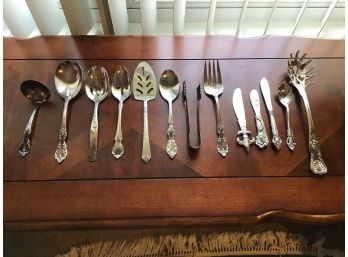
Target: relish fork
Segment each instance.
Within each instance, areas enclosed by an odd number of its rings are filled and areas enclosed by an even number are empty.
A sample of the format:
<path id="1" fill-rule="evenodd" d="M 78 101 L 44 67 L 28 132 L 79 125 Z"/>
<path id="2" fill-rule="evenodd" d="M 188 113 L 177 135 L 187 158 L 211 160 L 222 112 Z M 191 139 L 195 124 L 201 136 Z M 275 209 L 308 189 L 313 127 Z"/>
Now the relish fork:
<path id="1" fill-rule="evenodd" d="M 224 127 L 222 123 L 220 108 L 218 98 L 223 92 L 223 87 L 220 68 L 218 60 L 216 63 L 216 68 L 214 60 L 212 63 L 212 70 L 210 61 L 208 61 L 208 68 L 205 60 L 204 71 L 204 90 L 207 95 L 213 96 L 215 101 L 216 121 L 217 143 L 217 150 L 224 158 L 227 154 L 229 149 L 224 134 Z"/>

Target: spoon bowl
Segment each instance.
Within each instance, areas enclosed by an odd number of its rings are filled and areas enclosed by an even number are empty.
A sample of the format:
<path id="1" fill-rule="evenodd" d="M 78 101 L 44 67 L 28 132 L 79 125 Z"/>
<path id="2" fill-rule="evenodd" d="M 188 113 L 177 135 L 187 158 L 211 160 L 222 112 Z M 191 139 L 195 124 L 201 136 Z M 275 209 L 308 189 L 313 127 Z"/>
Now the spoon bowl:
<path id="1" fill-rule="evenodd" d="M 126 67 L 122 66 L 117 66 L 114 73 L 112 81 L 112 93 L 115 98 L 120 101 L 123 101 L 127 99 L 130 95 L 132 91 L 131 90 L 131 80 L 130 75 Z"/>
<path id="2" fill-rule="evenodd" d="M 76 96 L 80 90 L 80 89 L 82 85 L 82 70 L 79 64 L 73 61 L 66 61 L 59 64 L 56 70 L 55 77 L 55 85 L 58 92 L 61 97 L 66 100 L 70 100 Z"/>
<path id="3" fill-rule="evenodd" d="M 41 104 L 45 102 L 49 99 L 50 95 L 50 92 L 48 88 L 42 83 L 38 81 L 32 80 L 26 80 L 21 84 L 20 89 L 22 93 L 24 96 L 35 104 Z"/>
<path id="4" fill-rule="evenodd" d="M 280 102 L 286 107 L 291 103 L 293 98 L 292 94 L 292 90 L 288 83 L 284 82 L 278 87 L 278 97 Z"/>
<path id="5" fill-rule="evenodd" d="M 167 69 L 161 74 L 160 79 L 160 92 L 163 98 L 168 101 L 173 101 L 178 97 L 180 89 L 179 84 L 178 76 L 177 75 L 173 70 Z"/>
<path id="6" fill-rule="evenodd" d="M 95 102 L 100 102 L 105 99 L 108 94 L 109 79 L 108 74 L 104 67 L 97 65 L 96 66 L 92 66 L 87 72 L 87 76 L 85 82 L 85 87 L 86 93 L 90 100 L 94 101 Z"/>

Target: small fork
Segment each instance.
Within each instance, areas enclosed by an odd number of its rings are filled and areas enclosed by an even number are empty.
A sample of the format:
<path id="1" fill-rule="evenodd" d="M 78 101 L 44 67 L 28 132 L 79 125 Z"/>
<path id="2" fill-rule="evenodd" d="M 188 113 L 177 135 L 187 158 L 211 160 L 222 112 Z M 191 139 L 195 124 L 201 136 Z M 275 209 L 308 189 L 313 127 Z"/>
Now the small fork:
<path id="1" fill-rule="evenodd" d="M 218 98 L 223 92 L 223 87 L 220 68 L 218 60 L 216 61 L 216 69 L 215 66 L 215 62 L 212 60 L 212 70 L 211 67 L 210 61 L 208 61 L 208 69 L 207 67 L 207 63 L 205 60 L 204 69 L 204 90 L 207 95 L 213 96 L 215 101 L 216 121 L 217 143 L 217 150 L 220 155 L 224 157 L 227 155 L 229 149 L 224 134 L 224 127 L 222 121 L 220 110 L 219 102 Z"/>

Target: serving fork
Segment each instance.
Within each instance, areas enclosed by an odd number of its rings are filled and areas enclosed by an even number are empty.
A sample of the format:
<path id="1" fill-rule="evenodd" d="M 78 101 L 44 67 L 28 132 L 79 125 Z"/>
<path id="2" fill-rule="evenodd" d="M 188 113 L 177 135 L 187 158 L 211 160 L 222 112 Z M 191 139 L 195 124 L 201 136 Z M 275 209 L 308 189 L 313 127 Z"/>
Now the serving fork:
<path id="1" fill-rule="evenodd" d="M 291 82 L 297 90 L 301 96 L 305 107 L 307 116 L 309 131 L 309 142 L 310 164 L 310 168 L 313 173 L 318 175 L 322 175 L 327 173 L 327 167 L 322 157 L 319 143 L 316 138 L 314 130 L 314 124 L 305 88 L 314 82 L 309 79 L 314 78 L 315 74 L 310 73 L 314 70 L 315 66 L 314 65 L 308 69 L 307 66 L 311 61 L 311 59 L 305 62 L 303 62 L 306 56 L 306 52 L 302 57 L 298 57 L 300 51 L 297 51 L 294 58 L 291 53 L 288 63 L 288 72 L 289 78 Z"/>
<path id="2" fill-rule="evenodd" d="M 212 96 L 215 101 L 216 121 L 217 143 L 217 150 L 220 155 L 224 157 L 227 155 L 229 149 L 224 134 L 224 127 L 222 121 L 219 103 L 219 97 L 223 92 L 223 87 L 221 73 L 219 63 L 217 59 L 216 63 L 216 67 L 214 61 L 212 61 L 212 69 L 210 61 L 208 61 L 208 68 L 205 60 L 204 69 L 204 90 L 206 94 Z"/>

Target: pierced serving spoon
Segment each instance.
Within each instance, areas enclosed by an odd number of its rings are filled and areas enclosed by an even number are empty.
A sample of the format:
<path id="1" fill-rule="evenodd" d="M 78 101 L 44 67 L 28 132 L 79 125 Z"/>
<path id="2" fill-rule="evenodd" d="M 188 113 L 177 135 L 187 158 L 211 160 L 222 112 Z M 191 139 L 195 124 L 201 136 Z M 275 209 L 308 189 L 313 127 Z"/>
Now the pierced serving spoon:
<path id="1" fill-rule="evenodd" d="M 77 62 L 73 61 L 66 61 L 59 64 L 56 70 L 55 77 L 55 85 L 59 95 L 64 99 L 64 106 L 61 125 L 59 132 L 58 143 L 57 148 L 55 152 L 55 158 L 58 163 L 62 163 L 66 159 L 67 155 L 67 147 L 66 143 L 67 133 L 67 114 L 69 101 L 75 97 L 79 92 L 81 88 L 82 84 L 82 70 L 80 66 Z"/>
<path id="2" fill-rule="evenodd" d="M 104 67 L 99 65 L 95 65 L 90 68 L 87 72 L 87 76 L 85 82 L 85 88 L 87 96 L 91 100 L 95 103 L 92 121 L 91 123 L 90 134 L 89 160 L 93 162 L 96 161 L 97 155 L 98 130 L 98 109 L 99 103 L 105 99 L 108 95 L 109 79 L 108 74 Z"/>
<path id="3" fill-rule="evenodd" d="M 22 144 L 20 145 L 19 152 L 20 157 L 24 157 L 29 153 L 30 149 L 30 137 L 31 133 L 32 125 L 35 115 L 41 104 L 42 104 L 48 100 L 50 96 L 50 92 L 48 88 L 42 83 L 38 81 L 32 80 L 26 80 L 21 84 L 20 89 L 23 95 L 33 103 L 35 107 L 33 111 L 25 128 L 24 133 Z"/>
<path id="4" fill-rule="evenodd" d="M 290 118 L 290 111 L 289 106 L 293 99 L 293 97 L 292 90 L 290 86 L 287 82 L 283 82 L 278 88 L 278 96 L 279 100 L 286 109 L 287 119 L 287 144 L 290 150 L 294 151 L 296 143 L 295 142 L 293 134 L 293 130 L 291 129 Z"/>
<path id="5" fill-rule="evenodd" d="M 172 103 L 178 96 L 180 91 L 180 87 L 178 78 L 176 74 L 173 70 L 167 69 L 161 74 L 160 79 L 160 83 L 159 87 L 162 97 L 168 102 L 169 108 L 168 120 L 167 139 L 166 151 L 168 155 L 171 159 L 174 159 L 177 153 L 177 146 L 175 140 L 175 136 L 174 123 L 172 109 Z"/>
<path id="6" fill-rule="evenodd" d="M 118 109 L 118 117 L 116 133 L 115 138 L 115 143 L 112 150 L 112 154 L 117 160 L 123 155 L 124 151 L 124 147 L 122 143 L 122 128 L 121 123 L 122 117 L 123 101 L 127 99 L 131 94 L 131 82 L 130 75 L 126 67 L 122 66 L 117 66 L 114 73 L 112 83 L 112 93 L 119 102 Z"/>

